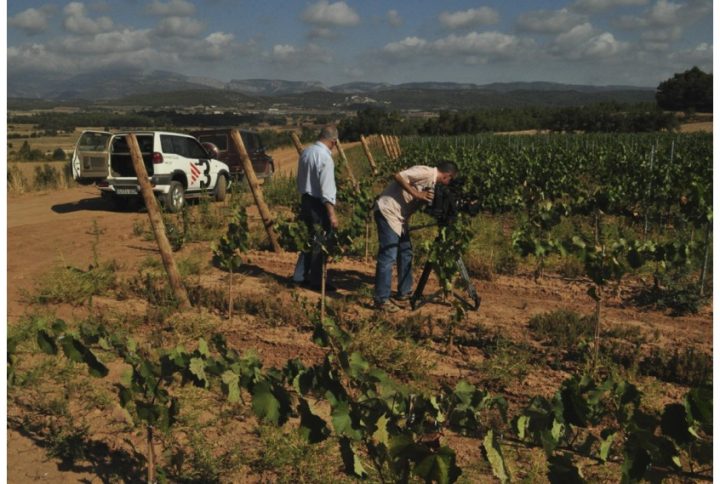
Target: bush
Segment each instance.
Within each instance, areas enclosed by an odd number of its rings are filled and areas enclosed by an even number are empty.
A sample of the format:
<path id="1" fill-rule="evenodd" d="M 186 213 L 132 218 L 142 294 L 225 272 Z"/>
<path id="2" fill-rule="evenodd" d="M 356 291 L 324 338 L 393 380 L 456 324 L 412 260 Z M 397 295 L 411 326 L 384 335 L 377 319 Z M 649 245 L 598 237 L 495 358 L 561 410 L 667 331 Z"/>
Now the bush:
<path id="1" fill-rule="evenodd" d="M 633 302 L 641 307 L 662 310 L 670 309 L 670 316 L 682 316 L 688 314 L 696 314 L 702 305 L 707 302 L 709 296 L 700 296 L 699 287 L 695 282 L 687 280 L 689 276 L 676 272 L 657 276 L 652 287 L 642 289 L 633 296 Z M 708 291 L 709 295 L 713 291 Z"/>
<path id="2" fill-rule="evenodd" d="M 57 161 L 63 161 L 66 159 L 66 155 L 64 150 L 63 149 L 58 147 L 53 152 L 52 156 L 52 160 Z"/>
<path id="3" fill-rule="evenodd" d="M 295 177 L 291 176 L 275 175 L 270 179 L 265 181 L 262 187 L 265 199 L 270 206 L 278 206 L 293 207 L 299 205 L 300 199 L 297 189 Z"/>
<path id="4" fill-rule="evenodd" d="M 538 315 L 531 318 L 528 324 L 530 330 L 537 339 L 547 340 L 548 344 L 563 349 L 571 349 L 582 339 L 587 339 L 593 337 L 595 321 L 593 316 L 583 316 L 573 311 L 565 309 L 558 310 Z"/>
<path id="5" fill-rule="evenodd" d="M 8 167 L 7 176 L 7 188 L 10 193 L 24 193 L 28 187 L 28 183 L 21 171 L 16 165 L 12 165 Z"/>
<path id="6" fill-rule="evenodd" d="M 103 263 L 96 267 L 92 267 L 85 272 L 74 267 L 56 267 L 37 284 L 36 288 L 37 292 L 33 299 L 40 303 L 68 303 L 72 305 L 80 305 L 93 296 L 102 294 L 116 286 L 116 264 L 112 263 Z"/>
<path id="7" fill-rule="evenodd" d="M 675 348 L 672 352 L 655 348 L 648 357 L 644 358 L 640 363 L 639 370 L 641 374 L 655 377 L 664 381 L 690 386 L 703 385 L 712 380 L 712 356 L 691 348 Z"/>
<path id="8" fill-rule="evenodd" d="M 35 172 L 34 187 L 39 190 L 46 189 L 56 189 L 60 186 L 61 175 L 56 169 L 48 164 L 44 164 L 41 168 L 40 166 L 35 167 Z"/>

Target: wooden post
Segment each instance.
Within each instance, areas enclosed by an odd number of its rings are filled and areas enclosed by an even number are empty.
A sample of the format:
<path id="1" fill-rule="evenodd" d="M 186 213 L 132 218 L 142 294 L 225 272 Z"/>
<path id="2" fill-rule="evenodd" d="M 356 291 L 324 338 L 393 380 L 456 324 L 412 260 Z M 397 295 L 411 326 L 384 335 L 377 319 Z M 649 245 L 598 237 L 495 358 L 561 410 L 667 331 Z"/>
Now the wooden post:
<path id="1" fill-rule="evenodd" d="M 173 257 L 171 247 L 167 236 L 160 209 L 152 189 L 147 171 L 144 164 L 141 151 L 135 135 L 131 133 L 126 136 L 134 169 L 147 210 L 150 221 L 159 249 L 164 267 L 167 273 L 171 288 L 180 308 L 189 309 L 191 305 L 186 291 L 182 284 L 181 278 Z"/>
<path id="2" fill-rule="evenodd" d="M 398 136 L 394 136 L 394 141 L 398 158 L 402 156 L 402 151 L 400 147 L 399 138 Z"/>
<path id="3" fill-rule="evenodd" d="M 295 132 L 291 132 L 291 137 L 294 145 L 299 155 L 300 154 L 301 154 L 303 150 L 303 147 L 301 142 L 298 136 Z"/>
<path id="4" fill-rule="evenodd" d="M 371 167 L 373 176 L 375 176 L 379 173 L 374 159 L 368 143 L 366 139 L 363 135 L 360 135 L 360 140 L 364 151 L 369 163 Z"/>
<path id="5" fill-rule="evenodd" d="M 388 159 L 392 159 L 392 158 L 386 138 L 383 134 L 379 135 L 383 148 L 383 149 Z"/>
<path id="6" fill-rule="evenodd" d="M 359 186 L 357 181 L 354 175 L 351 167 L 343 149 L 339 140 L 338 140 L 336 144 L 337 149 L 340 156 L 344 164 L 345 164 L 348 175 L 356 191 L 359 191 Z"/>
<path id="7" fill-rule="evenodd" d="M 254 198 L 267 233 L 275 253 L 281 253 L 282 251 L 278 241 L 278 237 L 273 227 L 274 223 L 269 209 L 265 201 L 258 181 L 251 162 L 239 132 L 237 129 L 233 129 L 230 136 L 235 148 L 240 155 L 245 175 Z"/>

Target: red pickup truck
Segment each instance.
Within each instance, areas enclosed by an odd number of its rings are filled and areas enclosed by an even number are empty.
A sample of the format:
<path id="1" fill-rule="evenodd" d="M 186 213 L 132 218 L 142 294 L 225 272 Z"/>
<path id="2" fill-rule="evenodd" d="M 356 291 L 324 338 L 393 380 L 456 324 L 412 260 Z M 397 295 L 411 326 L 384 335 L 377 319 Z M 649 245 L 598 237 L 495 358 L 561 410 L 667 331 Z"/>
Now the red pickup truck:
<path id="1" fill-rule="evenodd" d="M 217 149 L 217 155 L 212 155 L 228 165 L 233 179 L 240 179 L 244 174 L 240 156 L 230 138 L 231 128 L 221 128 L 192 131 L 191 135 L 198 139 L 206 148 L 213 151 Z M 239 130 L 240 134 L 253 166 L 257 178 L 270 178 L 275 170 L 274 159 L 266 153 L 259 133 L 249 130 Z"/>

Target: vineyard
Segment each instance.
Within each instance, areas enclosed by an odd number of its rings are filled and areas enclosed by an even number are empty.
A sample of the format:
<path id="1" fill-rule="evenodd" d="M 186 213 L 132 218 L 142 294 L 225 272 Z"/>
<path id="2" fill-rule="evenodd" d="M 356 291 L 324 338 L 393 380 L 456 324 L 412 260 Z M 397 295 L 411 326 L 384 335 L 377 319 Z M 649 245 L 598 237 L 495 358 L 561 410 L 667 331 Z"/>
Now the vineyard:
<path id="1" fill-rule="evenodd" d="M 133 217 L 132 234 L 112 238 L 95 222 L 88 230 L 90 249 L 84 268 L 66 263 L 56 266 L 23 296 L 26 311 L 8 329 L 8 426 L 30 436 L 67 470 L 83 469 L 104 482 L 348 482 L 360 479 L 371 482 L 712 482 L 712 135 L 704 134 L 585 135 L 564 134 L 531 136 L 403 137 L 394 148 L 373 144 L 377 174 L 359 146 L 337 160 L 341 230 L 330 248 L 340 295 L 321 301 L 318 294 L 287 284 L 295 253 L 270 254 L 263 227 L 246 191 L 238 185 L 224 206 L 200 202 L 177 216 L 164 216 L 193 309 L 179 312 L 156 255 L 121 264 L 110 258 L 117 240 L 153 253 L 144 214 L 118 214 Z M 432 164 L 441 158 L 457 162 L 464 180 L 453 188 L 474 212 L 463 210 L 450 224 L 413 230 L 416 268 L 428 260 L 435 272 L 420 308 L 388 317 L 370 307 L 375 242 L 371 203 L 394 172 L 415 164 Z M 299 250 L 307 242 L 294 217 L 298 202 L 292 178 L 278 175 L 263 187 L 285 250 Z M 477 313 L 453 295 L 463 292 L 456 279 L 458 258 L 464 260 L 483 301 Z M 433 216 L 418 213 L 411 225 L 433 225 Z"/>

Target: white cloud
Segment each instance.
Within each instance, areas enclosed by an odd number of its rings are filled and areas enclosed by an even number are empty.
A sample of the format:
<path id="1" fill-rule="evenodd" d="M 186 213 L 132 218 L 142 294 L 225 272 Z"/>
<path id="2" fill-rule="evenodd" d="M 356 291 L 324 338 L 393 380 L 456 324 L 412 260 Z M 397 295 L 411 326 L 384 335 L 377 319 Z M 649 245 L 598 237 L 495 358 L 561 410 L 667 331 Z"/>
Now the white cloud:
<path id="1" fill-rule="evenodd" d="M 180 56 L 205 61 L 234 58 L 235 54 L 242 53 L 246 50 L 244 46 L 235 42 L 234 34 L 222 32 L 213 32 L 199 42 L 194 42 L 190 47 L 180 51 Z"/>
<path id="2" fill-rule="evenodd" d="M 612 22 L 613 26 L 627 30 L 631 30 L 684 27 L 692 24 L 708 15 L 712 15 L 712 5 L 710 1 L 702 0 L 691 0 L 681 3 L 676 3 L 666 0 L 658 0 L 654 5 L 647 9 L 640 15 L 624 15 L 619 17 Z"/>
<path id="3" fill-rule="evenodd" d="M 447 28 L 452 29 L 470 27 L 474 26 L 496 24 L 499 20 L 499 14 L 493 8 L 484 7 L 469 9 L 464 11 L 450 12 L 442 12 L 439 17 L 441 24 Z"/>
<path id="4" fill-rule="evenodd" d="M 321 27 L 315 27 L 308 33 L 307 37 L 311 39 L 332 39 L 338 37 L 335 31 L 329 28 Z"/>
<path id="5" fill-rule="evenodd" d="M 43 9 L 29 8 L 8 19 L 8 25 L 12 27 L 18 28 L 26 32 L 27 34 L 32 35 L 39 33 L 47 29 L 48 23 L 49 9 Z"/>
<path id="6" fill-rule="evenodd" d="M 641 37 L 642 41 L 655 42 L 666 42 L 675 41 L 681 38 L 683 32 L 683 28 L 679 26 L 670 26 L 672 27 L 664 28 L 650 29 L 642 32 Z"/>
<path id="7" fill-rule="evenodd" d="M 578 11 L 586 13 L 593 13 L 607 10 L 619 7 L 629 7 L 646 5 L 650 0 L 578 0 L 573 5 L 572 3 L 571 8 Z"/>
<path id="8" fill-rule="evenodd" d="M 464 36 L 451 35 L 447 37 L 433 42 L 433 49 L 442 54 L 454 55 L 459 54 L 485 56 L 495 58 L 510 57 L 515 55 L 523 46 L 523 42 L 517 37 L 497 32 L 484 32 L 482 33 L 472 32 Z"/>
<path id="9" fill-rule="evenodd" d="M 8 70 L 13 72 L 30 71 L 55 72 L 71 72 L 75 64 L 66 56 L 60 53 L 52 52 L 47 49 L 45 45 L 39 44 L 28 44 L 16 47 L 8 47 L 7 52 L 7 60 Z"/>
<path id="10" fill-rule="evenodd" d="M 343 1 L 330 4 L 325 0 L 321 0 L 307 8 L 303 14 L 303 18 L 306 22 L 317 25 L 323 26 L 344 27 L 357 25 L 360 21 L 359 15 Z"/>
<path id="11" fill-rule="evenodd" d="M 332 62 L 332 56 L 330 51 L 311 43 L 301 47 L 290 44 L 278 44 L 274 45 L 269 56 L 271 61 L 275 63 L 293 65 L 304 65 L 310 63 L 328 63 Z"/>
<path id="12" fill-rule="evenodd" d="M 518 26 L 521 31 L 543 33 L 552 33 L 556 34 L 568 31 L 574 27 L 587 21 L 587 16 L 572 13 L 567 9 L 555 10 L 557 11 L 544 10 L 528 12 L 520 15 L 517 22 Z"/>
<path id="13" fill-rule="evenodd" d="M 205 28 L 205 24 L 201 21 L 185 17 L 176 17 L 175 16 L 162 18 L 154 30 L 154 34 L 160 37 L 173 37 L 177 36 L 182 37 L 197 37 Z"/>
<path id="14" fill-rule="evenodd" d="M 91 38 L 83 37 L 67 37 L 61 42 L 60 47 L 70 55 L 81 54 L 88 54 L 103 55 L 121 52 L 130 52 L 138 51 L 151 45 L 152 43 L 149 34 L 150 30 L 138 30 L 124 29 L 124 30 L 101 33 L 95 35 Z"/>
<path id="15" fill-rule="evenodd" d="M 159 0 L 154 0 L 151 4 L 147 6 L 147 11 L 153 15 L 162 16 L 180 16 L 185 17 L 195 15 L 195 6 L 187 0 L 170 0 L 165 3 Z"/>
<path id="16" fill-rule="evenodd" d="M 675 62 L 680 66 L 685 66 L 684 69 L 688 69 L 690 65 L 696 65 L 706 72 L 712 71 L 713 57 L 713 45 L 706 43 L 701 43 L 692 48 L 672 53 L 669 57 L 671 61 Z"/>
<path id="17" fill-rule="evenodd" d="M 80 2 L 71 2 L 63 9 L 66 16 L 64 20 L 64 25 L 65 29 L 73 33 L 81 35 L 92 35 L 111 30 L 113 27 L 113 21 L 108 17 L 101 17 L 94 19 L 87 16 L 85 12 L 85 5 Z"/>
<path id="18" fill-rule="evenodd" d="M 383 51 L 389 54 L 397 54 L 402 55 L 407 53 L 418 52 L 422 51 L 428 42 L 423 39 L 416 37 L 407 37 L 400 41 L 387 44 L 384 46 Z"/>
<path id="19" fill-rule="evenodd" d="M 402 19 L 399 14 L 398 11 L 393 9 L 394 10 L 389 10 L 386 17 L 388 22 L 391 26 L 396 27 L 400 26 L 402 23 Z"/>
<path id="20" fill-rule="evenodd" d="M 585 23 L 575 27 L 568 32 L 558 35 L 550 47 L 550 52 L 555 56 L 571 60 L 594 60 L 611 58 L 629 50 L 629 44 L 617 40 L 612 33 L 606 32 L 601 32 L 596 29 L 589 23 Z"/>
<path id="21" fill-rule="evenodd" d="M 474 64 L 497 60 L 523 57 L 535 47 L 534 41 L 520 38 L 498 32 L 471 32 L 465 35 L 460 36 L 453 34 L 443 38 L 432 41 L 428 41 L 418 37 L 408 37 L 400 41 L 389 43 L 383 47 L 382 52 L 388 57 L 395 59 L 410 60 L 414 57 L 421 56 L 430 56 L 445 60 L 460 58 L 466 63 Z"/>

